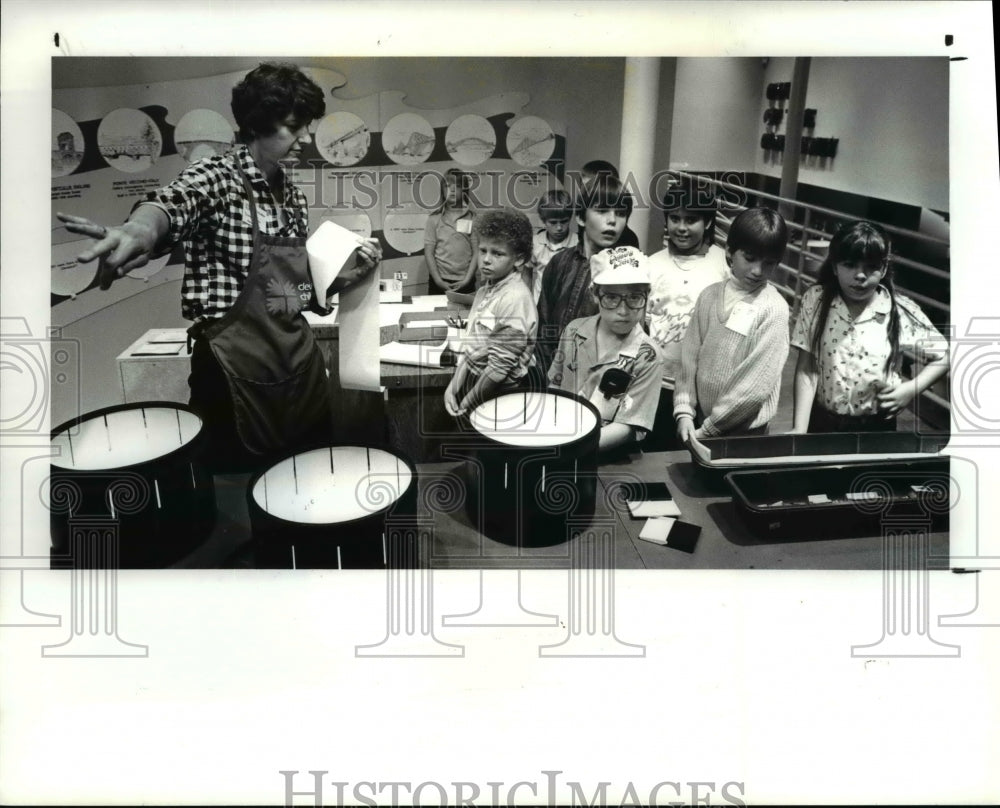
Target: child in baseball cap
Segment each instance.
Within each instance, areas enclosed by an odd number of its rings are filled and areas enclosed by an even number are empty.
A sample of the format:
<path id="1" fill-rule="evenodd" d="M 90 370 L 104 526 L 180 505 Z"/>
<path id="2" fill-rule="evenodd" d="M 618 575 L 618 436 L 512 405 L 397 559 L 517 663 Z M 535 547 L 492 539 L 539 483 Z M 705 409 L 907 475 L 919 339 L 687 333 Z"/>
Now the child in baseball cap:
<path id="1" fill-rule="evenodd" d="M 615 247 L 598 252 L 591 261 L 593 298 L 598 308 L 598 314 L 573 320 L 564 330 L 548 373 L 550 386 L 574 393 L 589 400 L 599 411 L 602 421 L 599 448 L 602 454 L 631 446 L 652 429 L 658 403 L 661 371 L 659 349 L 644 331 L 643 324 L 650 286 L 648 259 L 639 250 L 629 247 Z"/>

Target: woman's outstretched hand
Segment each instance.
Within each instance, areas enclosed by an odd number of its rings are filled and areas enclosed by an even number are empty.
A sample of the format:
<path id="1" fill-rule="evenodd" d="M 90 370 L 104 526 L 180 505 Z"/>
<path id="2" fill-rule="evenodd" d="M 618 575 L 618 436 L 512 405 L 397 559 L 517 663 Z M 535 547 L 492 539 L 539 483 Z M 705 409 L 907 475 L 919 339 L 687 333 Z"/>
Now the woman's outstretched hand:
<path id="1" fill-rule="evenodd" d="M 57 212 L 56 217 L 64 224 L 69 232 L 95 239 L 95 243 L 84 250 L 76 257 L 83 264 L 99 259 L 97 277 L 101 290 L 109 289 L 113 281 L 121 277 L 131 270 L 144 265 L 149 261 L 155 246 L 155 235 L 143 224 L 130 221 L 121 226 L 107 227 L 96 223 L 86 218 Z"/>

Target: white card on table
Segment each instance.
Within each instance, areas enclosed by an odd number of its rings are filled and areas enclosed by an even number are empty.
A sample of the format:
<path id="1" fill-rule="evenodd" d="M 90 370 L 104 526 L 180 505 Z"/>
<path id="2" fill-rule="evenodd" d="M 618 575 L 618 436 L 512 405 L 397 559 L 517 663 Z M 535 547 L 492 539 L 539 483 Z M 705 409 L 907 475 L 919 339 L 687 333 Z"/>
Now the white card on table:
<path id="1" fill-rule="evenodd" d="M 644 540 L 663 545 L 667 545 L 667 540 L 671 530 L 676 520 L 670 517 L 649 518 L 639 534 L 639 538 Z"/>

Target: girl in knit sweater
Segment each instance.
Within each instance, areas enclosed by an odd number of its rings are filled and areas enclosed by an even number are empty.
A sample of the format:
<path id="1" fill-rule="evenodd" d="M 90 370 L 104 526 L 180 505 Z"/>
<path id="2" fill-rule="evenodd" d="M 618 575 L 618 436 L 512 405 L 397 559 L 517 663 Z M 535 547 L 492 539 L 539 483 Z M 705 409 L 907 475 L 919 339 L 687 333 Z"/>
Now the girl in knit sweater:
<path id="1" fill-rule="evenodd" d="M 730 275 L 725 281 L 709 286 L 699 295 L 692 319 L 681 345 L 681 364 L 674 397 L 674 412 L 679 440 L 686 445 L 697 444 L 702 438 L 733 434 L 764 434 L 777 409 L 782 371 L 789 351 L 789 309 L 783 297 L 768 281 L 782 258 L 787 241 L 787 228 L 781 216 L 768 208 L 751 208 L 738 215 L 730 227 L 725 252 Z"/>

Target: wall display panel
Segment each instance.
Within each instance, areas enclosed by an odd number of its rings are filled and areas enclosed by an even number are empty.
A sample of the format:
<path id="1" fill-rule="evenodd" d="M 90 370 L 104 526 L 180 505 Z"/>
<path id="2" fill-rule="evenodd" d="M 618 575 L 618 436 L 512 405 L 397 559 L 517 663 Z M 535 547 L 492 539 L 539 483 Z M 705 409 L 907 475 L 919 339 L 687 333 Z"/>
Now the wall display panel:
<path id="1" fill-rule="evenodd" d="M 470 206 L 474 211 L 509 206 L 525 212 L 536 227 L 541 225 L 534 211 L 543 192 L 563 187 L 566 148 L 565 123 L 551 118 L 521 114 L 531 99 L 527 92 L 501 92 L 451 107 L 424 109 L 409 105 L 405 91 L 385 90 L 349 99 L 349 74 L 323 68 L 303 67 L 324 92 L 327 114 L 313 125 L 312 142 L 304 147 L 290 174 L 308 199 L 310 234 L 328 219 L 363 237 L 378 237 L 384 249 L 384 272 L 419 270 L 427 217 L 442 204 L 442 177 L 449 168 L 461 168 L 470 174 Z M 237 128 L 229 107 L 230 90 L 246 73 L 242 71 L 138 85 L 114 85 L 54 90 L 52 161 L 52 306 L 72 301 L 74 305 L 60 313 L 59 321 L 73 322 L 120 299 L 179 276 L 180 250 L 133 271 L 115 286 L 113 299 L 96 291 L 96 265 L 79 265 L 74 258 L 88 243 L 68 233 L 55 217 L 56 210 L 110 224 L 124 221 L 135 205 L 199 159 L 227 153 L 237 141 Z M 160 272 L 168 264 L 178 271 Z"/>

